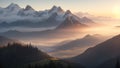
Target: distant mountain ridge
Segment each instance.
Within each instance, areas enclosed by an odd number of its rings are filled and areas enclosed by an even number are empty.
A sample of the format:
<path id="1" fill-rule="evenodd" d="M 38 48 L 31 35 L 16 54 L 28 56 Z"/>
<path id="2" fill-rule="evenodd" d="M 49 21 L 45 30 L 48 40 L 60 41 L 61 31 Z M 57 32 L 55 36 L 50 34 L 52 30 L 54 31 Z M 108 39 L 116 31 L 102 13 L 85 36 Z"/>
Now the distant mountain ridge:
<path id="1" fill-rule="evenodd" d="M 90 34 L 86 35 L 82 38 L 71 41 L 66 43 L 62 45 L 56 46 L 57 49 L 55 49 L 59 51 L 60 50 L 67 50 L 77 47 L 79 48 L 80 46 L 80 48 L 88 46 L 92 46 L 97 44 L 101 42 L 102 42 L 102 36 L 101 35 L 99 36 L 95 34 L 96 35 L 88 35 Z"/>
<path id="2" fill-rule="evenodd" d="M 21 26 L 34 27 L 43 27 L 47 26 L 45 27 L 52 26 L 57 26 L 63 23 L 66 19 L 70 18 L 69 20 L 74 22 L 82 24 L 88 23 L 92 22 L 90 23 L 95 23 L 92 20 L 86 17 L 82 18 L 80 18 L 75 15 L 69 10 L 65 11 L 60 7 L 54 6 L 50 9 L 42 11 L 37 11 L 34 9 L 29 5 L 28 5 L 24 8 L 22 8 L 18 5 L 13 3 L 8 6 L 9 7 L 4 8 L 0 8 L 0 27 L 4 28 L 5 27 Z M 16 22 L 20 22 L 19 24 Z M 71 19 L 73 20 L 70 20 Z"/>
<path id="3" fill-rule="evenodd" d="M 82 64 L 88 68 L 90 67 L 91 68 L 97 68 L 95 67 L 101 64 L 110 59 L 112 59 L 120 56 L 120 41 L 119 43 L 120 39 L 120 35 L 118 35 L 104 42 L 99 44 L 94 47 L 88 49 L 83 53 L 82 54 L 72 58 L 73 61 L 77 62 Z"/>
<path id="4" fill-rule="evenodd" d="M 60 43 L 57 44 L 51 48 L 52 50 L 48 53 L 51 53 L 53 56 L 63 58 L 67 58 L 72 57 L 78 55 L 83 53 L 81 52 L 84 52 L 87 48 L 92 47 L 95 45 L 96 45 L 104 41 L 103 36 L 98 34 L 91 35 L 87 34 L 89 35 L 86 35 L 82 38 L 69 41 L 64 41 Z"/>
<path id="5" fill-rule="evenodd" d="M 66 18 L 57 28 L 58 29 L 63 29 L 67 28 L 68 29 L 73 28 L 71 29 L 75 28 L 77 29 L 80 28 L 87 27 L 87 26 L 83 24 L 78 20 L 74 18 L 76 17 L 70 16 Z"/>

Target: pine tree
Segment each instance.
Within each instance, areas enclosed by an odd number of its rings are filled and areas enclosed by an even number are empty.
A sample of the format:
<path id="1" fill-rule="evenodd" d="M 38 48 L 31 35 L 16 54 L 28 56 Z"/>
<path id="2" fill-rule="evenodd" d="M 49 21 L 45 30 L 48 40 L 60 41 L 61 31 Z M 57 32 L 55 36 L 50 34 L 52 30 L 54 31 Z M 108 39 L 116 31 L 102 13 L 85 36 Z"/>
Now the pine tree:
<path id="1" fill-rule="evenodd" d="M 29 63 L 28 68 L 32 68 L 32 67 Z"/>
<path id="2" fill-rule="evenodd" d="M 49 63 L 49 68 L 56 68 L 55 64 L 51 59 Z"/>
<path id="3" fill-rule="evenodd" d="M 120 68 L 119 59 L 117 59 L 116 66 L 115 68 Z"/>

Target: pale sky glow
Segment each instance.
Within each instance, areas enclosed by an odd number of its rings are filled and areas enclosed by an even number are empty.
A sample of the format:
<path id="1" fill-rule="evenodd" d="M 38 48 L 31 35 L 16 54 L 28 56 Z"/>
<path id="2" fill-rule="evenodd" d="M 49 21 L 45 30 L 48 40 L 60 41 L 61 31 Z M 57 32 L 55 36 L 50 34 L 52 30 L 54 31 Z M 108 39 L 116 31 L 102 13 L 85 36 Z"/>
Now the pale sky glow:
<path id="1" fill-rule="evenodd" d="M 120 5 L 115 5 L 113 9 L 113 14 L 115 14 L 115 17 L 120 18 Z"/>
<path id="2" fill-rule="evenodd" d="M 119 13 L 120 4 L 120 0 L 0 0 L 0 7 L 5 7 L 11 3 L 15 3 L 19 5 L 21 6 L 19 7 L 25 7 L 27 5 L 31 5 L 34 9 L 39 10 L 41 10 L 50 9 L 53 5 L 60 6 L 65 10 L 69 9 L 70 10 L 73 12 L 80 12 L 80 11 L 84 12 L 88 12 L 92 14 L 99 15 L 114 16 L 118 15 Z M 120 16 L 116 16 L 119 17 L 120 17 Z"/>

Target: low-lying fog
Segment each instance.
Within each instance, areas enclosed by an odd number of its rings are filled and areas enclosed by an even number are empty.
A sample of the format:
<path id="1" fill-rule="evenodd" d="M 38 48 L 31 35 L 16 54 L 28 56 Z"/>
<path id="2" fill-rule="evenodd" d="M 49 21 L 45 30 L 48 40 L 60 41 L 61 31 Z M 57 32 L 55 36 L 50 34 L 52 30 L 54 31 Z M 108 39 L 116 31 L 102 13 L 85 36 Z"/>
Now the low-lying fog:
<path id="1" fill-rule="evenodd" d="M 24 27 L 10 27 L 8 28 L 0 28 L 0 32 L 4 32 L 10 30 L 15 30 L 23 32 L 27 32 L 36 31 L 43 31 L 49 29 L 54 29 L 56 27 L 50 27 L 46 28 L 42 27 L 40 28 L 36 28 Z"/>
<path id="2" fill-rule="evenodd" d="M 118 34 L 120 34 L 120 21 L 108 21 L 104 22 L 100 23 L 100 22 L 93 26 L 91 26 L 87 29 L 80 30 L 74 31 L 72 29 L 68 31 L 62 32 L 62 31 L 58 33 L 50 34 L 46 34 L 46 35 L 42 37 L 40 35 L 40 38 L 36 38 L 22 39 L 17 39 L 23 41 L 25 43 L 30 43 L 36 46 L 46 52 L 53 56 L 61 58 L 73 57 L 74 56 L 80 54 L 86 50 L 88 48 L 93 46 L 94 45 L 88 46 L 87 45 L 84 47 L 77 47 L 69 49 L 56 51 L 51 51 L 56 49 L 54 48 L 57 46 L 61 46 L 59 45 L 65 44 L 69 42 L 77 39 L 81 39 L 85 37 L 85 36 L 89 34 L 92 35 L 97 34 L 101 36 L 102 36 L 103 40 L 103 41 L 114 36 Z M 5 29 L 6 28 L 0 29 L 0 32 L 3 32 L 9 30 L 16 30 L 24 32 L 39 31 L 47 30 L 49 28 L 22 28 L 24 27 L 20 28 L 21 27 L 17 28 L 19 27 L 15 28 L 11 28 L 7 29 L 9 28 Z M 56 27 L 53 27 L 49 29 L 53 29 Z M 74 44 L 73 46 L 75 46 Z M 68 42 L 65 42 L 66 41 Z"/>
<path id="3" fill-rule="evenodd" d="M 40 38 L 28 40 L 28 41 L 26 39 L 26 42 L 29 42 L 29 41 L 34 44 L 36 45 L 51 46 L 55 45 L 60 42 L 67 40 L 72 40 L 79 39 L 83 37 L 88 34 L 92 35 L 95 34 L 99 34 L 106 37 L 110 37 L 114 36 L 118 34 L 120 34 L 120 30 L 119 32 L 120 26 L 120 21 L 116 21 L 112 22 L 114 21 L 110 22 L 108 21 L 104 23 L 102 22 L 103 23 L 98 23 L 98 25 L 92 26 L 91 26 L 87 29 L 79 30 L 77 31 L 71 30 L 58 33 L 55 33 L 51 35 L 48 34 L 48 36 Z M 36 29 L 34 28 L 31 30 L 35 30 L 33 29 L 37 30 L 38 32 L 39 28 Z"/>

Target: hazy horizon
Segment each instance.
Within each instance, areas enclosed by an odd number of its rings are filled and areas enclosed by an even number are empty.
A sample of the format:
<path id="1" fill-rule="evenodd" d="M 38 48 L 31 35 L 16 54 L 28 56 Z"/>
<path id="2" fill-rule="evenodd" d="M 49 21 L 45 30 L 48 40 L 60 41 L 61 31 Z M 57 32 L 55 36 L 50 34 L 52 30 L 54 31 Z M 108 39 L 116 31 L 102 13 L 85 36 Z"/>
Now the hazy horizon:
<path id="1" fill-rule="evenodd" d="M 120 66 L 119 62 L 120 62 L 120 29 L 120 0 L 0 0 L 0 68 L 54 68 L 119 68 Z"/>
<path id="2" fill-rule="evenodd" d="M 12 39 L 18 40 L 25 44 L 29 44 L 29 43 L 35 46 L 49 54 L 50 54 L 55 57 L 64 58 L 72 57 L 78 55 L 82 53 L 87 49 L 96 45 L 101 42 L 105 41 L 105 40 L 114 36 L 120 34 L 120 31 L 118 31 L 120 28 L 120 0 L 115 0 L 117 1 L 111 0 L 33 0 L 0 0 L 0 36 L 6 37 Z M 28 5 L 32 6 L 30 7 L 24 8 Z M 15 5 L 14 4 L 18 4 L 21 8 Z M 13 3 L 13 5 L 9 6 L 9 5 Z M 58 6 L 53 8 L 52 9 L 53 6 Z M 59 8 L 60 5 L 62 9 Z M 66 10 L 70 10 L 71 11 L 66 11 Z M 10 7 L 6 8 L 8 6 Z"/>

